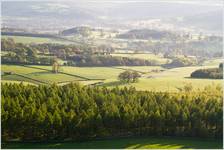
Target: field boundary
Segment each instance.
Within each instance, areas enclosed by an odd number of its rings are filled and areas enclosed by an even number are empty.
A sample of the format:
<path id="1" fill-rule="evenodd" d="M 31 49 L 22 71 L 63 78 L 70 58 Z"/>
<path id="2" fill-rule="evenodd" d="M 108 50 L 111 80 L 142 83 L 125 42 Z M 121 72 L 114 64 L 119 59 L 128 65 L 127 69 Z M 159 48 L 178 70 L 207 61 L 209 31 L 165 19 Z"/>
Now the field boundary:
<path id="1" fill-rule="evenodd" d="M 77 75 L 67 73 L 59 71 L 58 73 L 65 74 L 67 75 L 76 77 L 87 80 L 91 80 L 91 79 Z M 51 72 L 51 70 L 37 67 L 25 65 L 22 65 L 25 67 L 37 69 L 46 71 Z"/>
<path id="2" fill-rule="evenodd" d="M 38 82 L 44 84 L 50 84 L 46 81 L 42 81 L 28 77 L 24 75 L 16 73 L 12 73 L 15 75 L 25 78 L 32 80 L 36 82 Z"/>
<path id="3" fill-rule="evenodd" d="M 57 73 L 59 73 L 71 76 L 80 78 L 86 80 L 106 80 L 104 79 L 93 79 L 81 76 L 77 75 L 64 72 L 60 71 Z M 37 69 L 44 70 L 50 72 L 51 72 L 51 70 L 37 67 L 25 65 L 22 65 L 25 67 Z M 79 80 L 82 81 L 84 80 Z M 76 81 L 78 81 L 77 79 Z"/>

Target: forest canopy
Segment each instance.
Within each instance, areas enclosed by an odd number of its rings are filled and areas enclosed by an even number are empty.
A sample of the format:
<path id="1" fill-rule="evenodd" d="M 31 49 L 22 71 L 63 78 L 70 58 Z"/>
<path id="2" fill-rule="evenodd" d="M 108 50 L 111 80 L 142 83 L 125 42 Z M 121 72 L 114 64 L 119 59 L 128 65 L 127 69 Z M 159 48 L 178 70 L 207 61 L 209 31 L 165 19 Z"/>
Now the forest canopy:
<path id="1" fill-rule="evenodd" d="M 152 136 L 156 135 L 171 136 L 213 137 L 222 138 L 223 128 L 222 91 L 220 86 L 212 86 L 208 87 L 202 91 L 187 93 L 183 92 L 178 94 L 144 91 L 136 91 L 134 87 L 121 89 L 117 88 L 110 89 L 95 87 L 82 86 L 78 84 L 72 83 L 64 86 L 48 85 L 37 86 L 18 84 L 2 84 L 1 107 L 2 135 L 2 140 L 5 141 L 12 139 L 29 140 L 60 140 L 71 139 L 76 140 L 100 137 L 143 136 Z"/>

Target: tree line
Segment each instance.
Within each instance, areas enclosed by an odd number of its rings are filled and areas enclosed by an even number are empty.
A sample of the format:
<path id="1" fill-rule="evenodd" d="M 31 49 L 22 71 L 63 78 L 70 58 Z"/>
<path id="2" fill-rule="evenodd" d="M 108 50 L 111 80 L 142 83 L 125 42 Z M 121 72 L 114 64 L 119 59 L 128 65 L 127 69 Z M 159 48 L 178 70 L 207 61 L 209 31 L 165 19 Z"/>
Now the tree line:
<path id="1" fill-rule="evenodd" d="M 190 40 L 190 41 L 186 39 L 178 38 L 175 40 L 168 41 L 164 40 L 162 43 L 161 40 L 155 41 L 150 40 L 144 41 L 136 41 L 128 42 L 127 45 L 127 49 L 134 50 L 138 49 L 156 54 L 160 54 L 158 53 L 164 54 L 168 53 L 171 56 L 184 55 L 191 56 L 195 56 L 198 58 L 214 58 L 219 57 L 223 55 L 222 47 L 223 47 L 222 39 L 224 39 L 221 37 L 217 37 L 209 36 L 206 38 L 195 41 L 196 40 Z"/>
<path id="2" fill-rule="evenodd" d="M 66 61 L 63 65 L 76 66 L 145 66 L 158 65 L 158 62 L 154 61 L 155 60 L 149 61 L 149 60 L 120 57 L 113 57 L 109 54 L 115 51 L 112 47 L 105 45 L 100 45 L 96 47 L 92 47 L 84 44 L 82 46 L 72 45 L 50 44 L 27 44 L 17 43 L 12 39 L 2 39 L 1 43 L 2 45 L 2 51 L 7 52 L 2 57 L 2 63 L 13 64 L 23 64 L 46 65 L 51 65 L 54 63 L 54 59 L 58 58 Z"/>
<path id="3" fill-rule="evenodd" d="M 136 58 L 120 57 L 119 56 L 115 57 L 114 57 L 110 55 L 98 56 L 100 55 L 75 55 L 77 56 L 72 56 L 68 58 L 68 62 L 67 65 L 72 66 L 96 66 L 100 67 L 105 66 L 153 66 L 158 65 L 158 62 L 153 60 L 152 61 L 148 60 L 140 59 Z"/>
<path id="4" fill-rule="evenodd" d="M 143 136 L 182 136 L 222 138 L 223 130 L 222 90 L 221 86 L 210 86 L 201 91 L 194 92 L 168 93 L 145 91 L 136 91 L 134 87 L 126 88 L 118 88 L 108 89 L 106 88 L 82 86 L 74 83 L 62 86 L 50 85 L 42 85 L 38 86 L 26 85 L 20 84 L 2 84 L 1 99 L 1 112 L 2 140 L 5 141 L 12 139 L 19 139 L 23 141 L 30 140 L 40 141 L 43 140 L 77 140 L 104 137 Z"/>

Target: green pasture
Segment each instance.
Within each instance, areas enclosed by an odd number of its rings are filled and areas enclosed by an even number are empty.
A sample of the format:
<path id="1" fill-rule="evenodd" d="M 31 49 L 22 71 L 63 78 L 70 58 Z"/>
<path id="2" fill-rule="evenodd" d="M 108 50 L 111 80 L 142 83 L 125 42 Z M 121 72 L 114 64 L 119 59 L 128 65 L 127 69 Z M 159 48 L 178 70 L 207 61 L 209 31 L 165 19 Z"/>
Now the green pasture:
<path id="1" fill-rule="evenodd" d="M 129 138 L 105 140 L 86 141 L 80 142 L 44 142 L 30 143 L 10 142 L 8 143 L 2 142 L 2 148 L 13 149 L 220 149 L 223 147 L 222 142 L 222 140 L 208 139 L 188 138 L 166 137 L 150 137 L 148 138 Z"/>
<path id="2" fill-rule="evenodd" d="M 59 39 L 48 38 L 40 37 L 36 37 L 20 36 L 13 36 L 4 35 L 0 36 L 4 39 L 5 38 L 11 38 L 17 43 L 26 43 L 24 44 L 33 43 L 40 43 L 38 44 L 45 43 L 52 43 L 67 44 L 71 44 L 71 42 L 59 40 Z"/>
<path id="3" fill-rule="evenodd" d="M 2 80 L 22 81 L 25 81 L 34 83 L 38 83 L 38 82 L 31 80 L 33 79 L 44 82 L 49 83 L 67 82 L 67 81 L 69 82 L 83 80 L 83 79 L 77 77 L 64 74 L 59 73 L 55 74 L 50 71 L 50 70 L 48 71 L 39 69 L 24 67 L 25 66 L 9 65 L 2 65 L 1 67 L 1 71 L 6 72 L 11 72 L 14 74 L 10 75 L 6 75 L 2 76 Z M 29 78 L 32 78 L 30 79 L 29 79 L 16 75 L 19 74 Z"/>
<path id="4" fill-rule="evenodd" d="M 189 67 L 182 67 L 170 69 L 168 69 L 162 72 L 158 73 L 151 73 L 150 75 L 154 77 L 169 77 L 182 78 L 186 78 L 190 77 L 191 73 L 195 71 L 195 70 L 209 68 L 216 68 L 219 66 L 191 66 Z"/>
<path id="5" fill-rule="evenodd" d="M 165 69 L 159 66 L 118 66 L 114 68 L 120 69 L 124 69 L 128 70 L 137 71 L 141 73 L 147 73 L 152 72 L 158 70 L 165 70 Z"/>
<path id="6" fill-rule="evenodd" d="M 152 61 L 156 61 L 160 63 L 160 64 L 164 64 L 168 62 L 169 61 L 170 61 L 169 59 L 162 57 L 164 56 L 159 55 L 155 55 L 150 53 L 148 54 L 133 54 L 129 53 L 131 54 L 110 54 L 113 56 L 118 56 L 122 57 L 135 58 L 148 60 Z"/>
<path id="7" fill-rule="evenodd" d="M 146 91 L 149 90 L 156 91 L 160 91 L 165 92 L 163 91 L 170 92 L 177 92 L 179 88 L 183 88 L 185 84 L 186 85 L 190 83 L 193 87 L 193 90 L 202 89 L 206 86 L 215 84 L 221 84 L 222 82 L 221 80 L 217 80 L 201 79 L 197 79 L 179 78 L 140 78 L 138 82 L 136 83 L 124 83 L 117 80 L 109 80 L 101 86 L 110 87 L 108 88 L 117 86 L 120 87 L 129 87 L 133 86 L 134 87 L 138 90 Z"/>
<path id="8" fill-rule="evenodd" d="M 29 74 L 37 72 L 41 72 L 40 71 L 39 69 L 29 68 L 23 66 L 17 65 L 1 65 L 1 71 L 8 72 L 14 72 L 20 74 Z"/>
<path id="9" fill-rule="evenodd" d="M 67 73 L 84 77 L 92 79 L 106 79 L 117 78 L 117 77 L 119 74 L 120 73 L 124 71 L 125 70 L 122 70 L 110 67 L 76 67 L 64 66 L 60 68 L 60 71 L 63 72 Z M 53 67 L 49 66 L 41 66 L 41 69 L 42 68 L 50 70 Z M 36 67 L 40 67 L 40 66 L 33 66 Z"/>
<path id="10" fill-rule="evenodd" d="M 222 80 L 214 79 L 196 79 L 190 78 L 191 73 L 196 70 L 198 69 L 207 68 L 213 68 L 217 66 L 196 66 L 194 67 L 183 67 L 165 70 L 160 72 L 152 72 L 152 71 L 146 74 L 143 74 L 142 76 L 137 83 L 125 83 L 121 82 L 116 79 L 114 79 L 106 80 L 104 84 L 101 86 L 111 87 L 117 86 L 120 87 L 128 86 L 127 87 L 133 86 L 137 89 L 140 90 L 146 90 L 165 91 L 176 92 L 180 88 L 187 84 L 192 84 L 194 90 L 201 89 L 205 87 L 206 86 L 214 84 L 222 84 Z M 134 67 L 134 69 L 135 69 L 143 71 L 145 70 L 140 67 Z"/>
<path id="11" fill-rule="evenodd" d="M 117 78 L 118 75 L 122 72 L 124 71 L 117 69 L 109 67 L 63 67 L 63 72 L 74 74 L 75 74 L 86 77 L 93 79 L 106 79 Z"/>
<path id="12" fill-rule="evenodd" d="M 213 59 L 205 61 L 203 64 L 204 65 L 211 66 L 209 65 L 214 66 L 218 66 L 222 61 L 223 63 L 223 59 L 219 58 L 215 59 Z"/>
<path id="13" fill-rule="evenodd" d="M 1 82 L 4 83 L 21 83 L 21 82 L 33 84 L 39 84 L 41 83 L 27 78 L 25 78 L 14 74 L 12 75 L 6 75 L 1 77 Z"/>
<path id="14" fill-rule="evenodd" d="M 29 79 L 19 76 L 15 74 L 2 76 L 2 80 L 13 81 L 21 81 L 30 82 L 38 85 L 38 82 L 31 80 L 32 79 L 48 83 L 58 83 L 59 85 L 63 85 L 72 82 L 79 82 L 85 85 L 93 84 L 99 82 L 103 82 L 98 86 L 104 86 L 110 88 L 117 86 L 120 87 L 128 86 L 126 87 L 134 86 L 138 90 L 146 90 L 165 91 L 176 92 L 185 85 L 189 83 L 193 85 L 193 90 L 201 89 L 208 85 L 217 84 L 222 84 L 222 80 L 214 79 L 196 79 L 190 78 L 190 74 L 194 71 L 198 69 L 207 68 L 214 68 L 218 66 L 200 66 L 184 67 L 169 69 L 165 69 L 158 66 L 138 66 L 128 67 L 124 66 L 110 67 L 75 67 L 65 66 L 61 67 L 60 71 L 61 73 L 55 74 L 51 72 L 51 66 L 30 66 L 35 68 L 31 68 L 22 66 L 12 65 L 2 65 L 2 71 L 7 72 L 12 72 L 24 75 L 25 76 L 31 78 Z M 118 75 L 126 69 L 129 69 L 138 71 L 143 72 L 142 76 L 137 83 L 123 83 L 117 79 Z M 82 77 L 91 79 L 86 81 Z M 46 70 L 40 70 L 42 69 L 48 69 Z M 106 80 L 99 80 L 104 79 Z M 81 76 L 79 77 L 75 76 Z"/>

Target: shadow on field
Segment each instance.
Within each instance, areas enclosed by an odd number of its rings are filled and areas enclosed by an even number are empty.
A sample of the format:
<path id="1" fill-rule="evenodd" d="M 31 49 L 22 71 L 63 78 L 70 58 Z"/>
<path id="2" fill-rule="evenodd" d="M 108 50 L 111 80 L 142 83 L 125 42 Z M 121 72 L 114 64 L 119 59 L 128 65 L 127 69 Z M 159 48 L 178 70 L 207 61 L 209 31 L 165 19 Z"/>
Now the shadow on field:
<path id="1" fill-rule="evenodd" d="M 220 140 L 210 139 L 188 138 L 160 137 L 156 138 L 150 137 L 148 138 L 120 138 L 114 139 L 96 140 L 92 141 L 76 142 L 31 142 L 6 142 L 8 143 L 3 142 L 2 144 L 2 148 L 15 149 L 21 148 L 25 149 L 36 148 L 43 149 L 41 148 L 48 149 L 62 149 L 60 148 L 67 149 L 122 149 L 126 148 L 131 149 L 145 149 L 149 148 L 153 149 L 184 149 L 188 148 L 197 149 L 218 149 L 222 148 L 222 141 Z"/>

